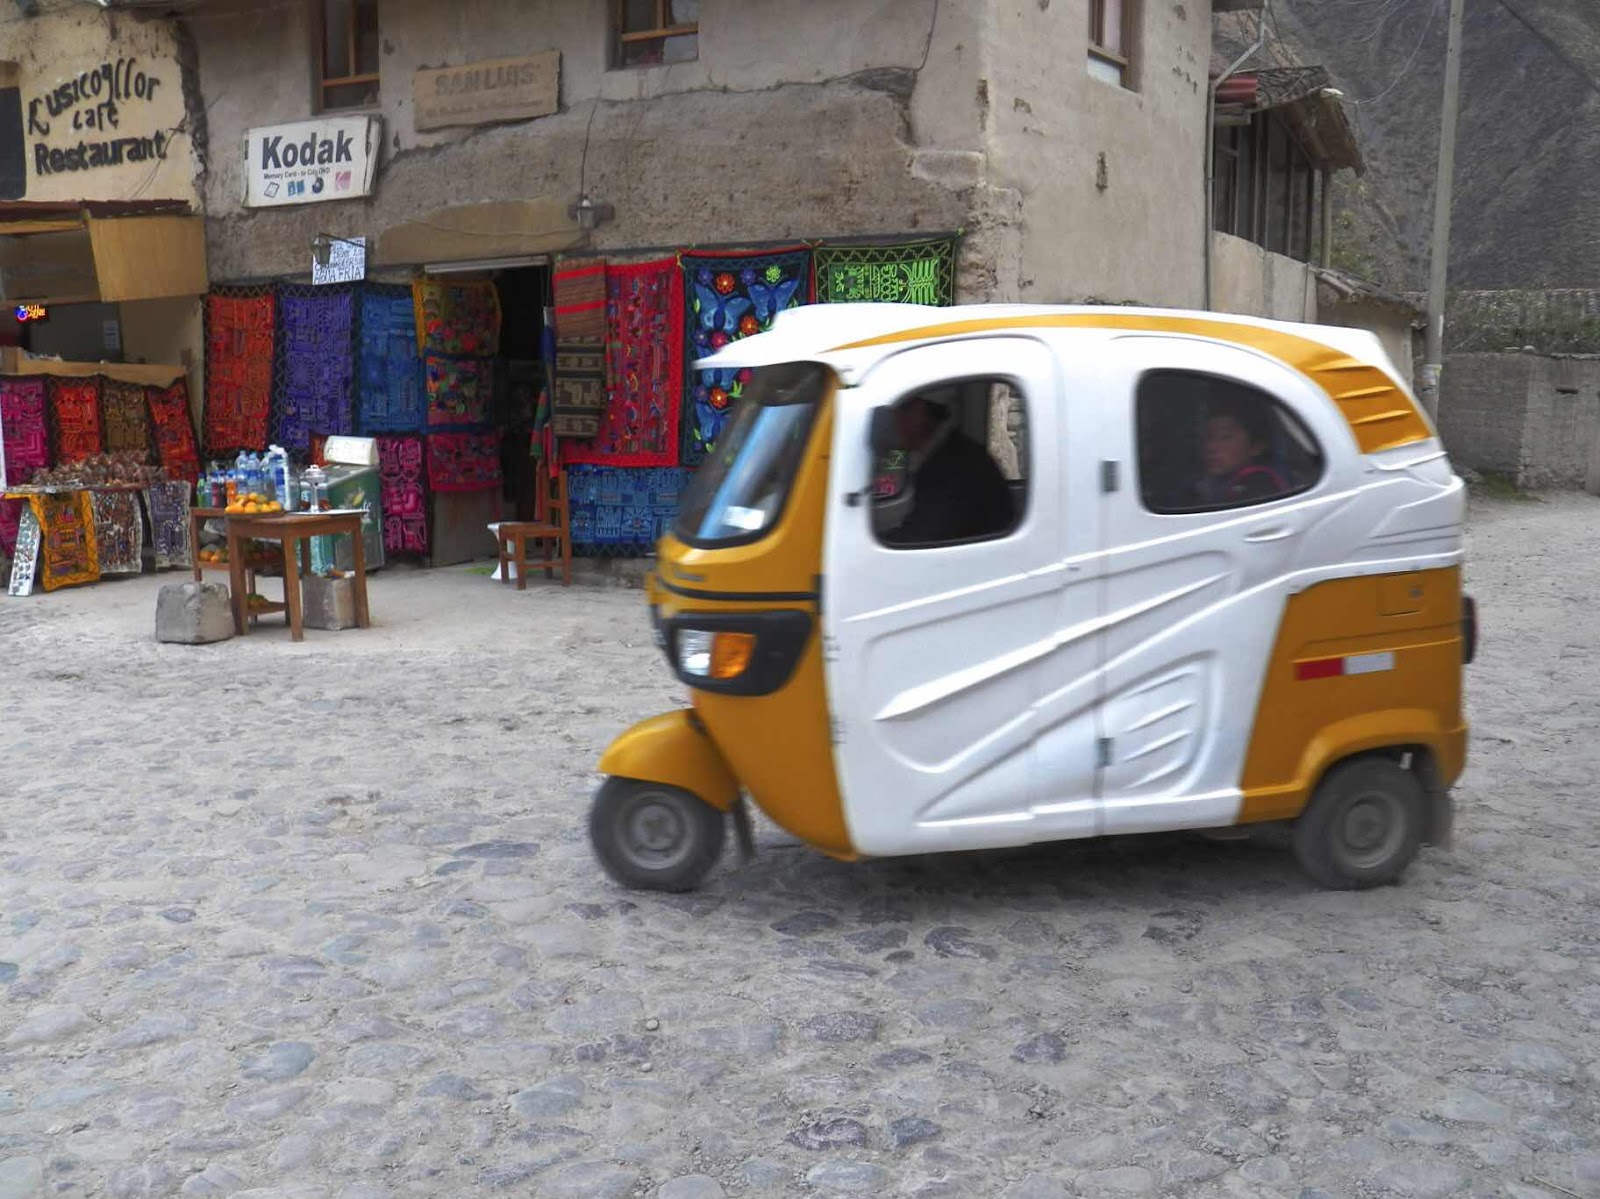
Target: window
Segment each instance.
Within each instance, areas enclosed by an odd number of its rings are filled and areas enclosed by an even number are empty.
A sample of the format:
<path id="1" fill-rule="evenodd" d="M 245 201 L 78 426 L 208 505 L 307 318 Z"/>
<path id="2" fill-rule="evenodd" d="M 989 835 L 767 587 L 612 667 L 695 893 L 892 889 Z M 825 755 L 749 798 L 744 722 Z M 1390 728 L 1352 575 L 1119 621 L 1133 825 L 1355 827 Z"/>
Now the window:
<path id="1" fill-rule="evenodd" d="M 322 111 L 372 106 L 378 102 L 380 41 L 377 0 L 318 0 L 314 7 L 320 26 L 320 77 L 318 103 Z"/>
<path id="2" fill-rule="evenodd" d="M 1324 458 L 1312 434 L 1287 407 L 1263 391 L 1231 379 L 1184 371 L 1158 371 L 1145 374 L 1138 385 L 1136 409 L 1140 489 L 1145 508 L 1162 515 L 1243 508 L 1302 493 L 1317 484 L 1323 473 Z"/>
<path id="3" fill-rule="evenodd" d="M 613 66 L 624 67 L 677 63 L 695 60 L 698 53 L 699 0 L 613 0 Z"/>
<path id="4" fill-rule="evenodd" d="M 696 546 L 741 544 L 758 540 L 777 526 L 804 455 L 820 401 L 831 377 L 827 369 L 814 363 L 791 363 L 756 368 L 712 451 L 686 491 L 673 527 L 679 539 Z"/>
<path id="5" fill-rule="evenodd" d="M 1029 453 L 1025 399 L 1015 385 L 1005 379 L 975 378 L 924 389 L 902 399 L 894 409 L 901 446 L 880 467 L 873 489 L 873 528 L 880 541 L 891 548 L 905 549 L 955 545 L 1004 538 L 1018 528 L 1026 511 Z"/>
<path id="6" fill-rule="evenodd" d="M 1096 78 L 1127 88 L 1134 87 L 1133 69 L 1135 16 L 1139 0 L 1089 0 L 1089 72 Z"/>
<path id="7" fill-rule="evenodd" d="M 1252 241 L 1268 250 L 1310 262 L 1317 247 L 1319 206 L 1316 165 L 1296 135 L 1277 113 L 1258 113 L 1245 124 L 1238 124 L 1240 117 L 1220 116 L 1215 133 L 1214 173 L 1215 229 Z"/>

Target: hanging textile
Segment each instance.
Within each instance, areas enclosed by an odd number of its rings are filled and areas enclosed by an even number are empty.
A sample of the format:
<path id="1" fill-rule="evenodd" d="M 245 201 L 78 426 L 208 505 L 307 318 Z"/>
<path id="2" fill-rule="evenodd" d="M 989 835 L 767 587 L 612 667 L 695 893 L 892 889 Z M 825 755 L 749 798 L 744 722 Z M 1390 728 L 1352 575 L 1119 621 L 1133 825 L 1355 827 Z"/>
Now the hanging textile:
<path id="1" fill-rule="evenodd" d="M 214 288 L 205 299 L 206 336 L 204 426 L 205 453 L 212 458 L 223 457 L 244 450 L 260 451 L 267 447 L 273 388 L 276 302 L 272 287 L 259 288 Z"/>
<path id="2" fill-rule="evenodd" d="M 590 443 L 570 442 L 562 454 L 566 462 L 624 466 L 673 466 L 679 459 L 678 429 L 683 390 L 683 295 L 675 258 L 642 264 L 609 268 L 607 312 L 606 405 L 596 438 Z"/>
<path id="3" fill-rule="evenodd" d="M 137 574 L 142 571 L 143 529 L 139 493 L 132 490 L 95 489 L 90 491 L 96 550 L 100 575 Z"/>
<path id="4" fill-rule="evenodd" d="M 680 497 L 693 472 L 680 468 L 625 468 L 575 465 L 567 470 L 571 515 L 571 531 L 574 545 L 609 551 L 647 551 L 667 532 L 679 506 Z"/>
<path id="5" fill-rule="evenodd" d="M 412 290 L 408 287 L 370 284 L 361 288 L 359 325 L 360 331 L 358 424 L 363 437 L 386 433 L 422 432 L 426 418 L 426 403 L 421 360 L 417 349 L 416 320 Z"/>
<path id="6" fill-rule="evenodd" d="M 462 492 L 494 489 L 501 485 L 500 436 L 497 431 L 470 433 L 435 433 L 427 436 L 427 472 L 429 489 L 436 492 Z"/>
<path id="7" fill-rule="evenodd" d="M 104 452 L 110 454 L 133 454 L 141 464 L 151 462 L 153 448 L 151 428 L 146 403 L 145 386 L 105 379 L 101 383 L 101 407 L 103 427 Z"/>
<path id="8" fill-rule="evenodd" d="M 0 553 L 7 558 L 15 557 L 19 529 L 23 511 L 28 507 L 26 499 L 0 499 Z"/>
<path id="9" fill-rule="evenodd" d="M 553 274 L 552 285 L 557 335 L 564 342 L 604 341 L 608 334 L 608 266 L 604 260 L 586 260 L 566 263 Z"/>
<path id="10" fill-rule="evenodd" d="M 426 422 L 429 430 L 480 426 L 489 423 L 493 399 L 495 359 L 488 358 L 453 357 L 430 353 L 424 356 L 427 413 Z"/>
<path id="11" fill-rule="evenodd" d="M 7 486 L 20 486 L 30 482 L 35 471 L 49 469 L 51 464 L 47 411 L 47 384 L 45 379 L 32 377 L 0 377 L 0 433 L 4 454 L 4 478 Z"/>
<path id="12" fill-rule="evenodd" d="M 76 463 L 105 452 L 100 415 L 100 382 L 98 378 L 60 378 L 51 378 L 48 387 L 53 461 L 57 464 Z"/>
<path id="13" fill-rule="evenodd" d="M 873 246 L 819 247 L 815 252 L 816 297 L 818 302 L 884 302 L 944 306 L 954 304 L 955 238 L 946 238 Z"/>
<path id="14" fill-rule="evenodd" d="M 554 394 L 552 400 L 552 423 L 554 436 L 565 439 L 586 439 L 595 437 L 599 432 L 606 405 L 605 350 L 600 343 L 589 346 L 573 343 L 558 343 L 555 361 Z"/>
<path id="15" fill-rule="evenodd" d="M 314 287 L 280 285 L 277 296 L 278 356 L 275 372 L 272 441 L 299 457 L 307 452 L 312 434 L 347 435 L 352 432 L 352 385 L 354 370 L 354 290 L 351 286 L 333 285 Z"/>
<path id="16" fill-rule="evenodd" d="M 167 388 L 151 387 L 146 390 L 145 397 L 159 463 L 172 476 L 192 483 L 199 477 L 200 461 L 191 414 L 186 380 L 180 378 Z"/>
<path id="17" fill-rule="evenodd" d="M 29 495 L 29 505 L 40 526 L 41 536 L 36 578 L 47 592 L 63 587 L 93 582 L 100 577 L 93 513 L 90 494 L 86 489 L 63 492 Z"/>
<path id="18" fill-rule="evenodd" d="M 492 282 L 463 282 L 421 277 L 412 283 L 417 343 L 421 351 L 454 356 L 493 356 L 498 352 L 501 317 L 497 290 Z"/>
<path id="19" fill-rule="evenodd" d="M 149 515 L 156 569 L 192 566 L 191 529 L 189 515 L 192 483 L 179 479 L 153 482 L 143 494 Z"/>
<path id="20" fill-rule="evenodd" d="M 376 438 L 379 457 L 385 554 L 427 555 L 429 547 L 426 481 L 423 438 L 414 436 Z"/>
<path id="21" fill-rule="evenodd" d="M 769 329 L 778 312 L 810 302 L 811 250 L 799 248 L 777 252 L 713 255 L 686 252 L 680 256 L 684 276 L 688 362 L 705 357 L 731 342 Z M 687 465 L 699 464 L 714 443 L 748 375 L 736 370 L 692 370 L 682 418 L 682 462 Z"/>

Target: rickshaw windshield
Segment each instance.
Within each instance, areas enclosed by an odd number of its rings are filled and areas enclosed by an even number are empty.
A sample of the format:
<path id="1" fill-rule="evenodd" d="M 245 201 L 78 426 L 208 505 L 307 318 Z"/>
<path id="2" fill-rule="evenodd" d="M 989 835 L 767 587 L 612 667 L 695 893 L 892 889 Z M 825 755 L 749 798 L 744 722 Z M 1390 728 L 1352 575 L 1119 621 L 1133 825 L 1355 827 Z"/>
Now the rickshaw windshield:
<path id="1" fill-rule="evenodd" d="M 789 363 L 755 368 L 729 420 L 685 494 L 673 530 L 678 539 L 695 546 L 726 545 L 755 541 L 777 526 L 802 458 L 830 372 L 817 363 Z"/>

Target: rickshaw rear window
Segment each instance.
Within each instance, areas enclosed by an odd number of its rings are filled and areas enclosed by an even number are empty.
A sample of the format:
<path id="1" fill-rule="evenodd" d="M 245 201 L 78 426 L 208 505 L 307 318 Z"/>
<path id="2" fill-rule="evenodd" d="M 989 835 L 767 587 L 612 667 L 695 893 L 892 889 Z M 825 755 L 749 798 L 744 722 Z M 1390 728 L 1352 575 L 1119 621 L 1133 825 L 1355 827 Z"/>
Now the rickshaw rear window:
<path id="1" fill-rule="evenodd" d="M 804 453 L 830 372 L 816 363 L 791 363 L 756 368 L 746 382 L 732 415 L 686 492 L 673 528 L 676 537 L 692 545 L 727 545 L 756 540 L 770 531 L 779 522 Z"/>

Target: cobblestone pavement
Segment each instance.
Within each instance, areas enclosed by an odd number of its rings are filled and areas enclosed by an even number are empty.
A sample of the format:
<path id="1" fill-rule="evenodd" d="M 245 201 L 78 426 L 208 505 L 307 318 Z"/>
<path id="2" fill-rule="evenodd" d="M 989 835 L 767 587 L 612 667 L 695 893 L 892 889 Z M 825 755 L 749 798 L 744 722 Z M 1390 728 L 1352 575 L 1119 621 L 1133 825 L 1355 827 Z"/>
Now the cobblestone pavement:
<path id="1" fill-rule="evenodd" d="M 620 892 L 591 863 L 582 826 L 597 750 L 626 722 L 672 705 L 679 694 L 649 644 L 637 592 L 537 588 L 521 595 L 467 572 L 389 573 L 373 582 L 376 629 L 289 641 L 276 628 L 206 650 L 151 642 L 155 579 L 0 603 L 5 695 L 0 746 L 0 1195 L 366 1198 L 508 1193 L 566 1199 L 764 1195 L 1071 1196 L 1600 1196 L 1600 885 L 1596 873 L 1598 502 L 1569 498 L 1476 509 L 1469 583 L 1482 601 L 1486 643 L 1469 676 L 1477 735 L 1453 852 L 1427 851 L 1402 886 L 1358 895 L 1312 890 L 1273 839 L 1219 844 L 1178 836 L 855 866 L 822 860 L 766 826 L 756 862 L 726 865 L 699 894 L 670 898 Z"/>

